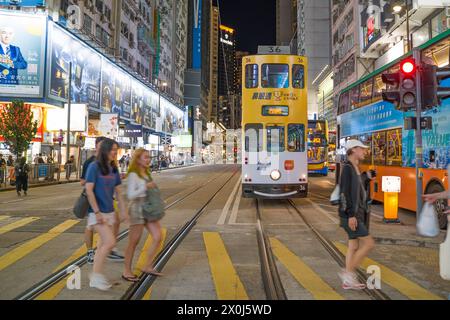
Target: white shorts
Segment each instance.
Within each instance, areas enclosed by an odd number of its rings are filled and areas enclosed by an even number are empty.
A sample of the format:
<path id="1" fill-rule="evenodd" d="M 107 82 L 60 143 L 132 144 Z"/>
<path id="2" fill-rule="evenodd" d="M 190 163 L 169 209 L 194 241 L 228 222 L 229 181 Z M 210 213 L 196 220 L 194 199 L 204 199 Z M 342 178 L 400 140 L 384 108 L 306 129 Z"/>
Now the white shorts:
<path id="1" fill-rule="evenodd" d="M 105 219 L 107 224 L 111 226 L 113 226 L 116 220 L 116 216 L 115 212 L 110 212 L 112 213 L 100 213 Z M 87 223 L 87 227 L 90 231 L 91 230 L 93 229 L 93 226 L 97 224 L 97 221 L 95 213 L 90 212 L 88 216 Z"/>

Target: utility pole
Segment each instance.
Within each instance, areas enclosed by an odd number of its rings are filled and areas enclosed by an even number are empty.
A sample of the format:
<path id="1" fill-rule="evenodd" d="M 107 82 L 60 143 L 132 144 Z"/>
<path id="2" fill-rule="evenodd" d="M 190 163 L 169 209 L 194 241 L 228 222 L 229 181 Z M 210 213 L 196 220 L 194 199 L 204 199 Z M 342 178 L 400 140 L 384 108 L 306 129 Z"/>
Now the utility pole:
<path id="1" fill-rule="evenodd" d="M 71 106 L 71 95 L 72 75 L 72 62 L 70 62 L 69 65 L 69 85 L 68 90 L 67 109 L 67 127 L 66 146 L 66 163 L 69 159 L 70 155 L 70 126 Z"/>
<path id="2" fill-rule="evenodd" d="M 422 208 L 422 203 L 423 183 L 422 178 L 423 156 L 422 142 L 421 125 L 422 101 L 421 78 L 422 65 L 421 60 L 421 52 L 417 49 L 413 49 L 413 57 L 417 66 L 416 71 L 416 87 L 417 91 L 416 96 L 416 119 L 415 142 L 415 154 L 416 176 L 416 218 L 419 218 L 420 212 Z"/>
<path id="3" fill-rule="evenodd" d="M 409 1 L 407 0 L 405 0 L 406 16 L 406 23 L 407 41 L 407 49 L 408 53 L 412 48 L 411 47 L 410 35 L 409 20 Z"/>

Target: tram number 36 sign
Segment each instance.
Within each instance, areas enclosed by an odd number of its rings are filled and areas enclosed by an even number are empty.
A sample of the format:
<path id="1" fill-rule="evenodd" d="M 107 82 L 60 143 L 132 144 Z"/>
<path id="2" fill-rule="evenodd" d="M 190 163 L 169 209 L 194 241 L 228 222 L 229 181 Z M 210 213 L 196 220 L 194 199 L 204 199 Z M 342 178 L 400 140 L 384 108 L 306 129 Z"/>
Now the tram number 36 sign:
<path id="1" fill-rule="evenodd" d="M 290 54 L 290 47 L 288 46 L 258 46 L 258 54 Z"/>

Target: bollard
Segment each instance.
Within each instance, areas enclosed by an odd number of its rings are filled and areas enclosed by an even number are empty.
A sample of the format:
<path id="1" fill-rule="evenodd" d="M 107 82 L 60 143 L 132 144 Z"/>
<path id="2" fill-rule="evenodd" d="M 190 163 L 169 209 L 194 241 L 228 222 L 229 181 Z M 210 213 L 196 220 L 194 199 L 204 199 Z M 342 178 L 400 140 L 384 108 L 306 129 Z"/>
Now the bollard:
<path id="1" fill-rule="evenodd" d="M 400 177 L 392 176 L 382 176 L 382 190 L 384 193 L 384 215 L 383 222 L 388 223 L 400 223 L 400 220 L 398 218 L 398 194 L 400 191 L 401 181 Z"/>

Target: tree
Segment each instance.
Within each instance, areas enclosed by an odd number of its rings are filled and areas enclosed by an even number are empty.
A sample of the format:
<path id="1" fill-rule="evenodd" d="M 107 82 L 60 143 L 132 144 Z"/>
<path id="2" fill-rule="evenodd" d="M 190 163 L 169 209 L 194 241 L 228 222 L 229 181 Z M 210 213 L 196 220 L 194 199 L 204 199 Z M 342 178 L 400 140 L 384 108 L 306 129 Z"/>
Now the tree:
<path id="1" fill-rule="evenodd" d="M 7 104 L 4 108 L 0 108 L 0 134 L 5 140 L 5 144 L 9 146 L 11 152 L 19 156 L 26 150 L 27 150 L 30 143 L 36 134 L 38 122 L 33 120 L 33 114 L 31 110 L 31 106 L 20 100 L 13 100 L 11 104 Z"/>

